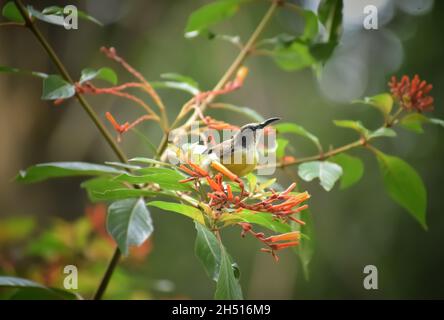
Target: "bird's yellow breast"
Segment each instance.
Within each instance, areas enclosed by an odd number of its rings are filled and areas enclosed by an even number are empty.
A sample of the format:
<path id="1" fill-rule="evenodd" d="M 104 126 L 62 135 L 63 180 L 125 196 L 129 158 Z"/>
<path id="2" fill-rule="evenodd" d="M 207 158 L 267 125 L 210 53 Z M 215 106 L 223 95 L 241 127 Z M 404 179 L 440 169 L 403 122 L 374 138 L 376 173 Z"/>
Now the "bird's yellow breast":
<path id="1" fill-rule="evenodd" d="M 254 151 L 251 150 L 249 151 L 254 153 L 247 155 L 247 152 L 241 150 L 241 154 L 236 156 L 234 153 L 231 158 L 221 159 L 224 166 L 233 173 L 240 177 L 244 176 L 251 172 L 256 168 L 257 162 L 257 156 Z"/>

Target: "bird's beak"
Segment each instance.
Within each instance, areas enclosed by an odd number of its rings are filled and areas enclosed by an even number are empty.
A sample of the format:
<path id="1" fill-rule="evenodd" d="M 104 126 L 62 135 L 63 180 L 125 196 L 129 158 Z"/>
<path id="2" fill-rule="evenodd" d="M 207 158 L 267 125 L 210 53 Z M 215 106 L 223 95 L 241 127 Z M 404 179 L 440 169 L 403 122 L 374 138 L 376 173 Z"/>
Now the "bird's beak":
<path id="1" fill-rule="evenodd" d="M 262 129 L 274 122 L 281 120 L 281 118 L 277 117 L 272 117 L 274 118 L 270 118 L 264 121 L 257 126 L 259 127 L 257 128 Z"/>

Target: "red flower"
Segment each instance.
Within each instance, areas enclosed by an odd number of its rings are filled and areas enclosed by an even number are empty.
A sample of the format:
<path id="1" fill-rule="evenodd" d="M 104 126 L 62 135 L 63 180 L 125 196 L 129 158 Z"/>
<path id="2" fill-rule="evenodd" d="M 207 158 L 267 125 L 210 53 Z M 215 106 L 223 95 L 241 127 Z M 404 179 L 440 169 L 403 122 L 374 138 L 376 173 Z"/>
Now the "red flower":
<path id="1" fill-rule="evenodd" d="M 427 84 L 426 80 L 421 80 L 417 74 L 410 80 L 409 76 L 404 75 L 400 81 L 398 82 L 396 77 L 394 75 L 389 83 L 390 90 L 394 98 L 399 102 L 400 106 L 408 111 L 418 111 L 416 112 L 432 111 L 433 107 L 434 99 L 429 94 L 433 87 L 431 84 Z"/>

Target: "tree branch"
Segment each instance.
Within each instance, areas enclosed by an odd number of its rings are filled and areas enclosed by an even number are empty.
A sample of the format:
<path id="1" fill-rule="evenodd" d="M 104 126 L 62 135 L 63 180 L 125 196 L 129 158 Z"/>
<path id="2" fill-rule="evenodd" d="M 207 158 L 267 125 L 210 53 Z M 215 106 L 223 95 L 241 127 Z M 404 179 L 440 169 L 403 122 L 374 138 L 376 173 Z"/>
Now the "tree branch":
<path id="1" fill-rule="evenodd" d="M 75 84 L 67 70 L 53 49 L 37 27 L 30 18 L 25 7 L 21 1 L 22 0 L 14 0 L 15 3 L 25 22 L 26 27 L 32 32 L 44 49 L 57 68 L 64 79 L 72 84 Z M 124 162 L 128 161 L 125 155 L 101 121 L 96 113 L 82 95 L 77 92 L 75 95 L 81 105 L 112 149 L 120 161 Z"/>
<path id="2" fill-rule="evenodd" d="M 320 153 L 316 155 L 307 157 L 296 158 L 293 160 L 278 163 L 273 165 L 273 167 L 280 168 L 285 168 L 289 166 L 296 165 L 306 162 L 321 160 L 324 160 L 336 155 L 350 150 L 359 147 L 368 145 L 368 141 L 362 138 L 361 139 L 334 149 L 324 153 Z M 266 166 L 262 166 L 258 169 L 263 169 L 271 167 L 271 165 Z"/>

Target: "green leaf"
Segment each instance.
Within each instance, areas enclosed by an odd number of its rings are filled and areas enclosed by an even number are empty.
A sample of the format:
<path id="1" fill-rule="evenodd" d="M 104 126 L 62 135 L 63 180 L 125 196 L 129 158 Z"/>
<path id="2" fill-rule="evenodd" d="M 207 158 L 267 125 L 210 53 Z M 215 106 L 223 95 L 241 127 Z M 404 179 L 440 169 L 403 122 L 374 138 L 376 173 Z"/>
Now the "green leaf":
<path id="1" fill-rule="evenodd" d="M 23 287 L 25 288 L 20 288 L 13 293 L 9 298 L 9 300 L 77 300 L 79 299 L 77 295 L 71 292 L 55 288 L 43 288 L 27 287 Z"/>
<path id="2" fill-rule="evenodd" d="M 341 179 L 341 186 L 340 184 L 341 189 L 345 189 L 353 185 L 359 181 L 362 177 L 364 172 L 364 166 L 362 160 L 356 157 L 349 155 L 345 153 L 342 153 L 330 158 L 330 162 L 331 161 L 338 164 L 342 168 L 343 172 Z"/>
<path id="3" fill-rule="evenodd" d="M 262 213 L 244 209 L 239 212 L 228 214 L 223 215 L 221 220 L 227 223 L 232 224 L 239 222 L 246 222 L 264 227 L 274 232 L 279 233 L 286 233 L 292 231 L 289 225 L 278 220 L 268 213 Z"/>
<path id="4" fill-rule="evenodd" d="M 279 159 L 283 158 L 285 155 L 285 150 L 289 142 L 287 139 L 277 138 L 277 142 L 276 157 Z"/>
<path id="5" fill-rule="evenodd" d="M 361 122 L 360 121 L 346 120 L 333 120 L 334 124 L 339 127 L 348 128 L 352 129 L 356 131 L 362 135 L 366 137 L 369 135 L 369 130 L 365 128 Z"/>
<path id="6" fill-rule="evenodd" d="M 308 41 L 315 38 L 317 36 L 318 32 L 318 18 L 316 14 L 312 11 L 310 10 L 302 10 L 301 14 L 304 18 L 305 22 L 305 26 L 302 36 L 301 34 L 301 39 L 305 41 Z"/>
<path id="7" fill-rule="evenodd" d="M 322 0 L 318 7 L 318 18 L 320 22 L 325 28 L 325 32 L 321 38 L 321 42 L 315 44 L 311 46 L 310 51 L 317 60 L 324 62 L 332 55 L 336 47 L 339 43 L 342 32 L 343 8 L 343 0 Z"/>
<path id="8" fill-rule="evenodd" d="M 290 133 L 302 136 L 309 139 L 310 140 L 315 144 L 319 151 L 320 150 L 322 149 L 319 139 L 314 135 L 301 126 L 298 125 L 293 123 L 281 123 L 276 125 L 275 126 L 275 127 L 278 133 Z"/>
<path id="9" fill-rule="evenodd" d="M 326 38 L 327 42 L 338 43 L 342 32 L 343 8 L 343 0 L 324 0 L 319 4 L 318 15 L 319 21 L 324 25 L 327 31 L 327 35 Z"/>
<path id="10" fill-rule="evenodd" d="M 65 19 L 64 8 L 57 6 L 51 6 L 46 8 L 41 11 L 35 9 L 31 6 L 26 7 L 33 18 L 52 24 L 61 26 L 65 26 Z M 100 26 L 103 24 L 95 18 L 80 10 L 77 10 L 77 14 L 79 18 L 92 22 Z M 70 10 L 67 14 L 71 14 Z"/>
<path id="11" fill-rule="evenodd" d="M 137 165 L 134 165 L 126 163 L 109 161 L 105 161 L 105 164 L 111 166 L 122 169 L 127 170 L 139 170 L 143 168 Z"/>
<path id="12" fill-rule="evenodd" d="M 83 69 L 81 73 L 81 77 L 79 82 L 82 83 L 89 81 L 96 78 L 99 79 L 104 80 L 114 85 L 116 85 L 118 81 L 118 79 L 117 75 L 111 68 L 105 67 L 103 68 L 97 69 L 99 70 L 89 68 L 85 69 Z"/>
<path id="13" fill-rule="evenodd" d="M 419 113 L 409 113 L 400 120 L 400 125 L 404 128 L 408 130 L 412 131 L 416 133 L 423 133 L 423 129 L 422 125 L 430 121 L 428 118 L 423 115 Z"/>
<path id="14" fill-rule="evenodd" d="M 76 176 L 88 176 L 103 175 L 122 174 L 124 171 L 108 166 L 81 162 L 55 162 L 51 163 L 45 163 L 32 166 L 25 170 L 20 171 L 16 178 L 17 182 L 28 183 L 32 183 L 42 181 L 53 178 Z"/>
<path id="15" fill-rule="evenodd" d="M 294 223 L 296 226 L 295 230 L 299 231 L 306 236 L 301 237 L 300 242 L 298 246 L 294 247 L 295 252 L 297 253 L 301 262 L 304 276 L 307 281 L 310 279 L 310 265 L 312 258 L 314 254 L 315 240 L 314 227 L 312 214 L 310 210 L 306 209 L 303 213 L 302 217 L 305 225 Z"/>
<path id="16" fill-rule="evenodd" d="M 64 16 L 64 8 L 57 6 L 51 6 L 42 10 L 42 14 L 47 15 L 55 15 Z M 89 21 L 94 23 L 100 26 L 103 26 L 103 24 L 95 18 L 81 10 L 77 10 L 78 17 L 81 19 Z"/>
<path id="17" fill-rule="evenodd" d="M 273 57 L 277 65 L 281 68 L 286 71 L 294 71 L 302 69 L 311 66 L 315 61 L 311 55 L 309 49 L 307 45 L 299 42 L 294 42 L 288 46 L 277 46 L 273 51 Z"/>
<path id="18" fill-rule="evenodd" d="M 25 22 L 20 12 L 13 1 L 8 1 L 3 7 L 2 11 L 2 15 L 7 19 L 14 22 L 23 23 Z"/>
<path id="19" fill-rule="evenodd" d="M 59 15 L 53 14 L 45 14 L 36 9 L 34 9 L 31 5 L 27 5 L 27 9 L 31 16 L 41 21 L 56 25 L 63 26 L 65 25 L 64 17 Z"/>
<path id="20" fill-rule="evenodd" d="M 315 59 L 318 61 L 324 62 L 333 54 L 334 50 L 338 44 L 337 42 L 329 42 L 325 43 L 317 43 L 310 46 L 310 53 L 313 57 Z"/>
<path id="21" fill-rule="evenodd" d="M 203 6 L 194 12 L 189 16 L 185 30 L 185 38 L 192 38 L 197 36 L 208 29 L 209 27 L 226 19 L 232 16 L 238 11 L 240 3 L 244 1 L 241 0 L 219 0 Z"/>
<path id="22" fill-rule="evenodd" d="M 182 203 L 177 203 L 162 201 L 152 201 L 147 204 L 149 206 L 153 206 L 161 209 L 164 210 L 178 213 L 188 217 L 204 225 L 205 224 L 203 216 L 201 211 L 198 209 L 189 205 L 181 204 Z"/>
<path id="23" fill-rule="evenodd" d="M 42 285 L 33 281 L 21 278 L 15 277 L 4 276 L 0 276 L 0 287 L 12 287 L 16 288 L 21 287 L 45 288 L 46 287 Z"/>
<path id="24" fill-rule="evenodd" d="M 392 129 L 383 127 L 369 133 L 367 138 L 370 139 L 382 137 L 396 137 L 397 135 L 395 131 Z"/>
<path id="25" fill-rule="evenodd" d="M 187 92 L 191 94 L 192 95 L 196 95 L 200 92 L 199 89 L 195 88 L 195 87 L 190 85 L 187 83 L 171 81 L 154 81 L 149 84 L 151 84 L 153 88 L 157 89 L 162 88 L 166 88 L 179 90 Z"/>
<path id="26" fill-rule="evenodd" d="M 0 287 L 15 288 L 20 289 L 14 293 L 10 298 L 15 300 L 20 299 L 20 300 L 27 299 L 34 299 L 59 300 L 66 299 L 73 300 L 77 299 L 76 295 L 70 292 L 58 289 L 48 288 L 40 284 L 33 281 L 21 278 L 15 277 L 4 276 L 0 276 Z"/>
<path id="27" fill-rule="evenodd" d="M 28 75 L 34 76 L 39 78 L 43 78 L 43 79 L 48 77 L 48 75 L 44 73 L 40 72 L 24 70 L 16 68 L 5 66 L 0 66 L 0 72 L 5 73 L 14 73 Z"/>
<path id="28" fill-rule="evenodd" d="M 385 189 L 392 199 L 404 208 L 419 222 L 424 229 L 427 229 L 426 220 L 427 194 L 424 184 L 421 178 L 414 169 L 408 163 L 397 157 L 387 155 L 378 150 L 376 154 L 381 172 L 382 173 Z"/>
<path id="29" fill-rule="evenodd" d="M 366 97 L 362 100 L 357 100 L 353 102 L 356 103 L 361 103 L 365 104 L 370 105 L 378 109 L 385 117 L 389 115 L 392 109 L 393 105 L 393 99 L 390 93 L 384 93 L 382 94 L 377 95 L 370 97 Z"/>
<path id="30" fill-rule="evenodd" d="M 238 113 L 243 115 L 247 118 L 256 122 L 261 122 L 265 120 L 264 117 L 257 112 L 255 110 L 248 107 L 243 107 L 231 104 L 223 103 L 218 103 L 211 107 L 214 108 L 218 108 Z"/>
<path id="31" fill-rule="evenodd" d="M 199 223 L 195 222 L 195 226 L 197 234 L 195 245 L 195 253 L 198 258 L 203 265 L 206 272 L 209 277 L 215 281 L 217 281 L 219 277 L 220 266 L 221 262 L 221 248 L 218 240 L 214 234 L 208 228 L 203 225 Z"/>
<path id="32" fill-rule="evenodd" d="M 222 244 L 220 244 L 220 250 L 221 256 L 219 276 L 218 278 L 215 295 L 215 299 L 222 300 L 243 300 L 242 290 L 238 280 L 235 275 L 235 271 L 233 268 L 233 263 L 230 257 L 226 251 Z"/>
<path id="33" fill-rule="evenodd" d="M 431 123 L 442 126 L 443 128 L 444 126 L 444 120 L 436 118 L 430 118 L 429 121 Z"/>
<path id="34" fill-rule="evenodd" d="M 129 160 L 127 161 L 131 162 L 135 162 L 147 164 L 154 165 L 169 166 L 169 167 L 173 166 L 172 164 L 164 162 L 149 158 L 141 157 L 136 157 Z"/>
<path id="35" fill-rule="evenodd" d="M 343 172 L 342 168 L 338 164 L 326 161 L 313 161 L 309 162 L 303 163 L 299 166 L 298 171 L 299 176 L 305 181 L 311 181 L 315 178 L 319 178 L 321 186 L 327 191 L 330 191 L 333 187 L 335 183 L 341 176 Z"/>
<path id="36" fill-rule="evenodd" d="M 155 88 L 167 88 L 181 90 L 189 93 L 193 95 L 196 95 L 200 93 L 200 90 L 197 82 L 193 79 L 187 76 L 182 75 L 177 73 L 163 73 L 161 77 L 171 81 L 155 81 L 150 84 Z"/>
<path id="37" fill-rule="evenodd" d="M 292 6 L 293 9 L 300 15 L 304 18 L 305 26 L 302 34 L 299 38 L 304 41 L 309 41 L 313 39 L 317 36 L 318 32 L 318 18 L 316 14 L 312 11 L 310 10 L 305 10 L 298 6 Z"/>
<path id="38" fill-rule="evenodd" d="M 102 201 L 108 199 L 103 199 L 103 196 L 108 192 L 114 190 L 118 190 L 122 189 L 127 188 L 124 183 L 116 181 L 107 177 L 99 177 L 90 179 L 81 183 L 81 188 L 85 189 L 91 202 L 95 202 Z M 116 199 L 111 199 L 114 200 Z"/>
<path id="39" fill-rule="evenodd" d="M 190 77 L 177 73 L 164 73 L 160 76 L 164 79 L 170 80 L 178 82 L 185 83 L 198 90 L 199 90 L 199 86 L 197 82 L 198 81 L 196 81 Z"/>
<path id="40" fill-rule="evenodd" d="M 49 100 L 66 99 L 71 97 L 75 95 L 75 86 L 66 81 L 58 75 L 50 75 L 43 80 L 43 87 L 42 100 Z"/>
<path id="41" fill-rule="evenodd" d="M 148 183 L 154 183 L 158 184 L 163 189 L 174 191 L 192 191 L 191 183 L 182 183 L 178 181 L 180 181 L 186 178 L 186 177 L 177 171 L 172 169 L 164 168 L 159 168 L 145 168 L 137 171 L 140 175 L 124 173 L 114 179 L 117 181 L 126 182 L 133 184 Z"/>
<path id="42" fill-rule="evenodd" d="M 93 191 L 90 197 L 94 201 L 111 201 L 131 198 L 148 197 L 155 197 L 163 194 L 164 193 L 140 189 L 116 188 L 117 189 L 108 190 L 101 192 Z"/>
<path id="43" fill-rule="evenodd" d="M 128 254 L 129 246 L 140 246 L 146 241 L 153 232 L 153 228 L 151 216 L 142 197 L 138 199 L 128 199 L 115 202 L 109 206 L 106 224 L 107 229 L 109 233 L 113 238 L 124 255 Z"/>

